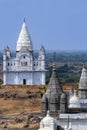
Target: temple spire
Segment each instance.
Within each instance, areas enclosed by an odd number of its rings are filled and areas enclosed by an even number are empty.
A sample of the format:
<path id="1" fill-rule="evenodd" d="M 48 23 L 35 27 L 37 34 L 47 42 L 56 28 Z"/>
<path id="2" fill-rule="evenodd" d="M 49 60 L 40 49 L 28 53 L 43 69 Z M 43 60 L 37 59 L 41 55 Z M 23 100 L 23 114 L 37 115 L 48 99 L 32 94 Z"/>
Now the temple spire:
<path id="1" fill-rule="evenodd" d="M 33 51 L 33 47 L 30 35 L 29 34 L 27 26 L 25 21 L 25 17 L 23 23 L 18 39 L 17 44 L 17 51 L 16 49 L 17 52 L 21 50 L 22 48 L 26 47 L 29 51 Z"/>
<path id="2" fill-rule="evenodd" d="M 25 22 L 25 17 L 24 19 L 24 24 Z"/>
<path id="3" fill-rule="evenodd" d="M 62 88 L 59 82 L 59 81 L 56 68 L 56 64 L 54 62 L 53 64 L 52 75 L 49 82 L 47 90 L 47 93 L 52 92 L 54 92 L 60 94 L 62 93 Z"/>
<path id="4" fill-rule="evenodd" d="M 79 97 L 83 99 L 87 99 L 87 70 L 85 66 L 83 65 L 82 71 L 79 83 Z"/>

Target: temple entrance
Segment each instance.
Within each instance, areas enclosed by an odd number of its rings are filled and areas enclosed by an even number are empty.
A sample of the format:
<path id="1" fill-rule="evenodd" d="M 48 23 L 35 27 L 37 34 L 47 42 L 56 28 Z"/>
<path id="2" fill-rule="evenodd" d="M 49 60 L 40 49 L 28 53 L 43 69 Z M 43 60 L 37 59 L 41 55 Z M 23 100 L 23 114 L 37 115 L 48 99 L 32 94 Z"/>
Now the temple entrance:
<path id="1" fill-rule="evenodd" d="M 26 85 L 26 79 L 23 79 L 23 85 Z"/>

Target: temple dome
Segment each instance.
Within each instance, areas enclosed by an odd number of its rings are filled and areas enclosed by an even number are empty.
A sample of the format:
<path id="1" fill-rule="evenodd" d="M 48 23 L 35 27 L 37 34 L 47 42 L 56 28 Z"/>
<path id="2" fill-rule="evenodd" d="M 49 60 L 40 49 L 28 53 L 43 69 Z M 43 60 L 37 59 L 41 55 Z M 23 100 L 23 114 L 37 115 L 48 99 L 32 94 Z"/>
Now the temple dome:
<path id="1" fill-rule="evenodd" d="M 54 117 L 53 119 L 49 114 L 49 111 L 47 111 L 47 115 L 41 120 L 40 125 L 40 129 L 38 130 L 57 130 L 57 121 Z"/>
<path id="2" fill-rule="evenodd" d="M 43 118 L 43 123 L 46 127 L 47 126 L 52 123 L 55 122 L 54 118 L 53 118 L 49 115 L 49 111 L 47 111 L 47 114 L 45 118 Z"/>
<path id="3" fill-rule="evenodd" d="M 24 47 L 27 47 L 29 50 L 30 51 L 34 50 L 33 49 L 32 42 L 30 37 L 28 31 L 25 21 L 26 20 L 24 20 L 21 31 L 18 38 L 16 51 L 18 52 L 19 51 Z"/>
<path id="4" fill-rule="evenodd" d="M 56 124 L 56 120 L 50 116 L 49 111 L 47 111 L 47 113 L 46 117 L 44 117 L 41 123 L 42 123 L 44 127 L 47 127 L 53 124 Z"/>
<path id="5" fill-rule="evenodd" d="M 69 108 L 80 108 L 80 101 L 78 97 L 77 97 L 75 92 L 74 91 L 74 96 L 70 98 L 69 104 Z"/>

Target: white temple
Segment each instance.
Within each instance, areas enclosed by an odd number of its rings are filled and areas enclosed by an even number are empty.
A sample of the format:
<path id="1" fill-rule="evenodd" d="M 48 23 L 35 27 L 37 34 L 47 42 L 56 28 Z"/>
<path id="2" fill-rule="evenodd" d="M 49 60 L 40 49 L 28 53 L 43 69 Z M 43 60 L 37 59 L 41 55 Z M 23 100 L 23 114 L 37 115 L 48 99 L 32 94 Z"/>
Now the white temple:
<path id="1" fill-rule="evenodd" d="M 43 118 L 40 123 L 40 127 L 39 130 L 57 130 L 57 120 L 51 117 L 49 113 L 49 111 L 47 111 L 47 113 L 46 117 Z"/>
<path id="2" fill-rule="evenodd" d="M 43 46 L 41 48 L 39 52 L 39 56 L 36 58 L 33 53 L 33 47 L 31 39 L 29 34 L 28 31 L 25 21 L 26 20 L 24 20 L 21 31 L 20 32 L 17 42 L 16 49 L 16 56 L 14 57 L 11 56 L 11 52 L 9 47 L 8 47 L 4 50 L 3 57 L 3 84 L 6 85 L 44 85 L 45 83 L 45 71 L 46 73 L 45 66 L 45 50 Z"/>

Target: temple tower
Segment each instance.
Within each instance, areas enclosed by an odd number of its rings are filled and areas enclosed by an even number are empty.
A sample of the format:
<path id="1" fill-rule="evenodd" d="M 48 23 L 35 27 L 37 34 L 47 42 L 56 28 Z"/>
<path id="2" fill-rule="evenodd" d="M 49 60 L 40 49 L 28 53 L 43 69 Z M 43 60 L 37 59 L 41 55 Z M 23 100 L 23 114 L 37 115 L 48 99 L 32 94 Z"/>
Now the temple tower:
<path id="1" fill-rule="evenodd" d="M 87 70 L 84 65 L 83 67 L 80 79 L 79 84 L 79 98 L 82 99 L 87 99 Z"/>
<path id="2" fill-rule="evenodd" d="M 41 47 L 39 54 L 37 57 L 33 54 L 34 50 L 33 51 L 33 46 L 31 38 L 29 33 L 28 30 L 25 20 L 24 20 L 19 36 L 17 41 L 16 50 L 16 56 L 14 57 L 11 56 L 10 48 L 8 47 L 4 50 L 3 57 L 3 79 L 4 85 L 45 85 L 45 71 L 46 73 L 45 66 L 45 51 L 44 47 Z"/>
<path id="3" fill-rule="evenodd" d="M 55 64 L 53 64 L 52 77 L 51 75 L 50 81 L 47 88 L 46 92 L 43 96 L 42 101 L 42 113 L 45 114 L 46 114 L 47 110 L 49 110 L 51 115 L 56 116 L 57 116 L 58 112 L 59 111 L 60 111 L 60 100 L 61 96 L 63 93 L 63 91 L 58 79 L 56 68 Z M 65 104 L 66 106 L 66 102 L 62 102 L 63 104 L 62 106 L 61 104 L 61 108 L 63 106 L 63 110 L 64 108 L 63 112 L 65 109 L 66 112 L 66 107 L 64 107 Z"/>

